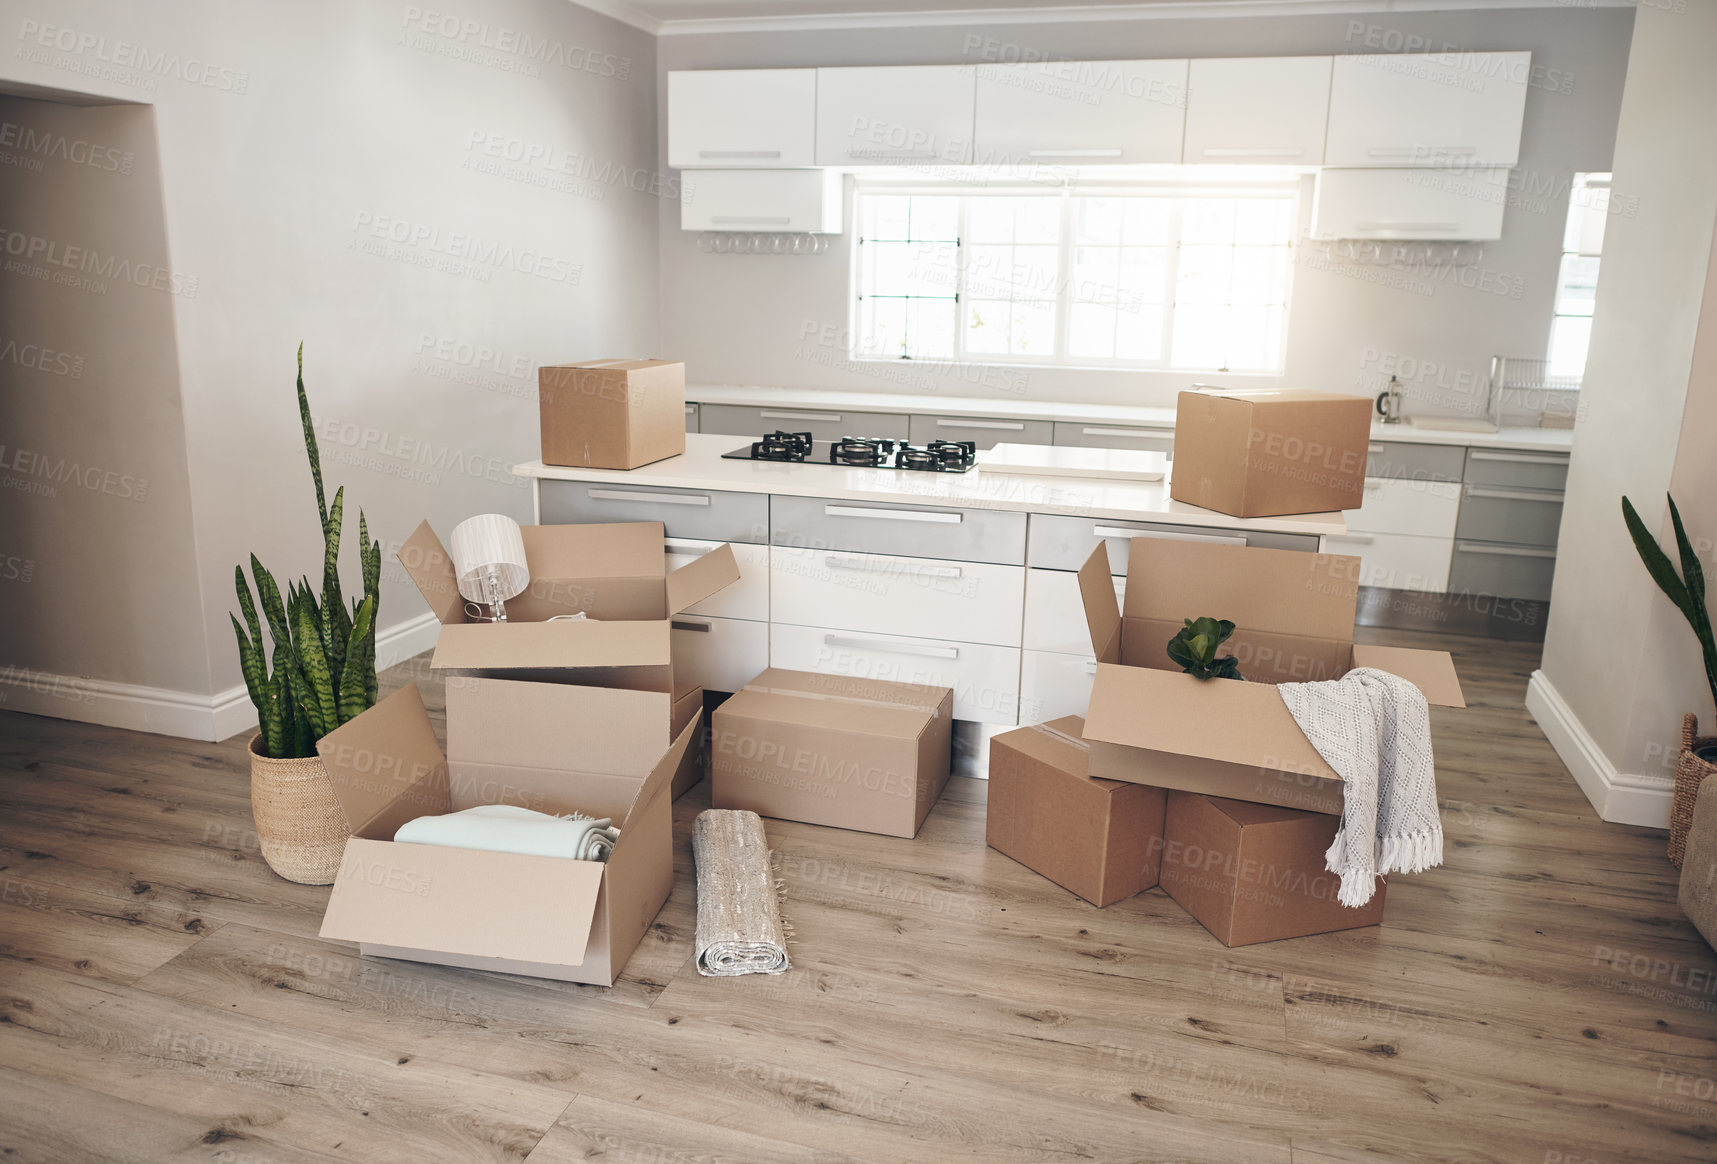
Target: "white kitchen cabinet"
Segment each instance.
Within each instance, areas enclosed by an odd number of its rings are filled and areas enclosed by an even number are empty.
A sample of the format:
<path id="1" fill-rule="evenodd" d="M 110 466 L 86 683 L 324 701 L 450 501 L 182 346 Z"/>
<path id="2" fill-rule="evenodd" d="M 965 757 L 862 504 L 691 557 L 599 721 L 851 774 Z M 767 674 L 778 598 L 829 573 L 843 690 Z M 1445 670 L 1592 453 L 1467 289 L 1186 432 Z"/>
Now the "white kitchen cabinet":
<path id="1" fill-rule="evenodd" d="M 682 230 L 842 233 L 843 225 L 842 177 L 836 170 L 697 170 L 685 175 L 681 187 Z"/>
<path id="2" fill-rule="evenodd" d="M 1016 647 L 1020 644 L 1025 569 L 1018 566 L 779 546 L 771 549 L 770 616 L 773 622 L 823 626 L 845 630 L 904 634 Z"/>
<path id="3" fill-rule="evenodd" d="M 972 66 L 884 66 L 817 69 L 816 164 L 825 166 L 927 163 L 968 164 L 973 160 L 972 138 L 976 72 Z"/>
<path id="4" fill-rule="evenodd" d="M 1312 236 L 1321 239 L 1427 240 L 1492 240 L 1500 238 L 1508 190 L 1508 169 L 1497 168 L 1458 172 L 1433 169 L 1325 169 L 1319 174 L 1314 202 Z"/>
<path id="5" fill-rule="evenodd" d="M 954 691 L 953 714 L 956 719 L 1003 725 L 1019 723 L 1020 649 L 937 639 L 845 631 L 777 623 L 770 625 L 770 666 L 788 669 L 946 687 Z"/>
<path id="6" fill-rule="evenodd" d="M 1094 657 L 1028 649 L 1022 652 L 1020 695 L 1020 723 L 1035 724 L 1070 715 L 1084 717 L 1087 713 L 1097 665 Z"/>
<path id="7" fill-rule="evenodd" d="M 1076 572 L 1034 568 L 1026 570 L 1025 606 L 1023 646 L 1031 651 L 1048 652 L 1089 658 L 1094 657 Z M 1112 576 L 1118 603 L 1124 600 L 1126 580 L 1124 576 Z"/>
<path id="8" fill-rule="evenodd" d="M 1410 591 L 1439 593 L 1447 591 L 1454 543 L 1453 537 L 1437 537 L 1403 534 L 1351 532 L 1343 535 L 1326 535 L 1323 539 L 1324 553 L 1353 556 L 1358 559 L 1357 580 L 1361 586 Z"/>
<path id="9" fill-rule="evenodd" d="M 676 168 L 786 168 L 815 166 L 816 102 L 816 69 L 673 71 L 668 74 L 668 164 Z"/>
<path id="10" fill-rule="evenodd" d="M 688 614 L 767 622 L 769 618 L 770 559 L 768 545 L 732 541 L 731 547 L 739 572 L 739 579 L 703 601 L 687 608 Z M 672 571 L 719 547 L 720 542 L 672 538 L 665 539 L 668 571 Z"/>
<path id="11" fill-rule="evenodd" d="M 974 159 L 981 164 L 1078 164 L 1179 162 L 1186 114 L 1187 60 L 1148 60 L 1144 61 L 1058 61 L 977 66 Z"/>
<path id="12" fill-rule="evenodd" d="M 1194 59 L 1191 63 L 1188 82 L 1184 150 L 1179 160 L 1189 164 L 1319 165 L 1324 159 L 1332 63 L 1331 57 Z"/>
<path id="13" fill-rule="evenodd" d="M 1461 504 L 1462 489 L 1460 483 L 1399 478 L 1366 478 L 1361 509 L 1347 511 L 1345 515 L 1349 531 L 1359 533 L 1404 534 L 1450 538 L 1454 535 Z"/>
<path id="14" fill-rule="evenodd" d="M 1324 163 L 1333 166 L 1401 166 L 1440 167 L 1511 166 L 1518 161 L 1523 114 L 1531 66 L 1530 52 L 1456 52 L 1437 54 L 1400 54 L 1335 56 Z"/>
<path id="15" fill-rule="evenodd" d="M 671 641 L 675 678 L 678 682 L 699 685 L 707 691 L 737 692 L 770 667 L 771 626 L 766 622 L 692 615 L 688 613 L 675 616 L 671 622 Z"/>

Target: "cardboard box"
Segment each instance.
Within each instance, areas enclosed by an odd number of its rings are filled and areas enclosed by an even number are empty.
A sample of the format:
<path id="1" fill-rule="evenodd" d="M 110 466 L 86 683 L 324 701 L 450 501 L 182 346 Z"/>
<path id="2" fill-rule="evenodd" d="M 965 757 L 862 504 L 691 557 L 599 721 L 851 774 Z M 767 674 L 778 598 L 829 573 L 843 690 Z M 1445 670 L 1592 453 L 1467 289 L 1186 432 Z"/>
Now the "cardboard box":
<path id="1" fill-rule="evenodd" d="M 712 715 L 712 808 L 746 809 L 768 817 L 913 838 L 949 779 L 952 755 L 952 689 L 771 668 L 723 703 Z"/>
<path id="2" fill-rule="evenodd" d="M 703 709 L 704 696 L 703 689 L 697 685 L 675 683 L 670 729 L 672 736 L 677 739 L 680 732 L 695 721 L 699 722 L 699 728 L 694 737 L 672 779 L 671 796 L 676 801 L 704 778 L 707 762 L 705 736 L 699 716 Z"/>
<path id="3" fill-rule="evenodd" d="M 1083 719 L 1071 716 L 997 735 L 990 740 L 986 844 L 1101 908 L 1158 884 L 1166 792 L 1150 786 L 1093 778 L 1088 773 L 1089 745 L 1081 738 Z"/>
<path id="4" fill-rule="evenodd" d="M 471 678 L 447 687 L 447 751 L 443 754 L 414 683 L 322 738 L 317 747 L 352 830 L 319 932 L 322 937 L 356 942 L 365 954 L 611 986 L 666 899 L 674 882 L 670 780 L 698 729 L 695 721 L 670 741 L 668 694 Z M 557 814 L 575 811 L 616 820 L 622 834 L 607 863 L 393 842 L 395 831 L 408 820 L 499 802 Z"/>
<path id="5" fill-rule="evenodd" d="M 1361 507 L 1373 402 L 1368 398 L 1339 393 L 1292 390 L 1200 390 L 1179 393 L 1170 484 L 1171 498 L 1243 518 L 1321 512 Z"/>
<path id="6" fill-rule="evenodd" d="M 1091 746 L 1091 775 L 1327 813 L 1342 809 L 1342 782 L 1307 740 L 1273 686 L 1279 682 L 1335 679 L 1358 665 L 1388 671 L 1416 684 L 1433 706 L 1466 706 L 1448 653 L 1353 643 L 1360 560 L 1354 557 L 1137 537 L 1131 543 L 1124 608 L 1118 607 L 1105 548 L 1099 546 L 1079 572 L 1079 584 L 1098 667 L 1083 734 Z M 1167 656 L 1166 645 L 1188 619 L 1202 616 L 1232 620 L 1238 628 L 1223 650 L 1236 656 L 1245 682 L 1223 679 L 1201 680 L 1182 672 Z"/>
<path id="7" fill-rule="evenodd" d="M 1380 924 L 1387 887 L 1381 877 L 1371 901 L 1356 910 L 1339 904 L 1339 878 L 1325 868 L 1325 856 L 1340 821 L 1327 815 L 1177 791 L 1168 794 L 1161 872 L 1162 888 L 1226 946 L 1236 946 Z"/>
<path id="8" fill-rule="evenodd" d="M 542 461 L 550 465 L 628 470 L 685 452 L 685 382 L 683 362 L 648 359 L 609 359 L 539 367 L 539 387 Z"/>

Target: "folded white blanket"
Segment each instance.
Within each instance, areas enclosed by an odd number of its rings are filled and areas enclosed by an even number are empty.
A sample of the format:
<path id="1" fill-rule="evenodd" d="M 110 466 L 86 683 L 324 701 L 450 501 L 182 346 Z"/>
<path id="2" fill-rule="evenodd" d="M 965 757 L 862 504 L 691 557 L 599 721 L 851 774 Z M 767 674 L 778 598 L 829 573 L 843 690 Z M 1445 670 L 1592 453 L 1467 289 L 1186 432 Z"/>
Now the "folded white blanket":
<path id="1" fill-rule="evenodd" d="M 1441 864 L 1443 846 L 1427 702 L 1418 688 L 1405 679 L 1373 668 L 1356 668 L 1339 680 L 1277 685 L 1286 706 L 1317 752 L 1344 781 L 1344 805 L 1340 828 L 1326 855 L 1326 868 L 1340 877 L 1339 901 L 1356 908 L 1372 899 L 1378 874 L 1419 872 Z"/>
<path id="2" fill-rule="evenodd" d="M 444 815 L 419 817 L 399 827 L 393 839 L 397 842 L 424 844 L 531 855 L 605 861 L 620 837 L 610 818 L 593 819 L 576 814 L 560 817 L 510 805 L 484 805 Z"/>

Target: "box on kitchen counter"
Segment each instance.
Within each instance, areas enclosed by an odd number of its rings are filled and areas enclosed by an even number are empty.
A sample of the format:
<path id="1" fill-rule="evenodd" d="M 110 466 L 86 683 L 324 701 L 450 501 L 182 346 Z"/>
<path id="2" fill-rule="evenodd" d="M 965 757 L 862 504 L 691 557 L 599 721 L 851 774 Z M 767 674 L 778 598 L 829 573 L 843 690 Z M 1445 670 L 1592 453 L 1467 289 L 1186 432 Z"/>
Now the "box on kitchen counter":
<path id="1" fill-rule="evenodd" d="M 990 740 L 986 844 L 1101 908 L 1158 884 L 1166 792 L 1157 788 L 1088 776 L 1089 745 L 1082 739 L 1083 719 L 1071 716 L 997 735 Z"/>
<path id="2" fill-rule="evenodd" d="M 1090 775 L 1339 815 L 1343 804 L 1342 780 L 1306 739 L 1273 684 L 1339 678 L 1353 667 L 1374 667 L 1414 682 L 1433 706 L 1466 706 L 1450 655 L 1445 652 L 1358 644 L 1353 641 L 1360 560 L 1349 556 L 1135 537 L 1131 542 L 1124 609 L 1117 604 L 1106 548 L 1099 546 L 1079 572 L 1079 585 L 1098 666 L 1083 733 L 1091 746 Z M 1165 650 L 1186 619 L 1203 616 L 1231 620 L 1238 628 L 1221 650 L 1236 657 L 1245 681 L 1197 678 L 1181 671 Z"/>
<path id="3" fill-rule="evenodd" d="M 1178 396 L 1170 488 L 1171 498 L 1242 518 L 1325 512 L 1362 506 L 1373 401 L 1367 398 L 1339 393 L 1298 390 L 1197 390 L 1182 391 Z"/>
<path id="4" fill-rule="evenodd" d="M 657 522 L 523 526 L 521 530 L 531 582 L 525 592 L 507 601 L 507 623 L 468 622 L 450 554 L 425 520 L 399 550 L 399 558 L 442 625 L 430 666 L 443 674 L 578 684 L 659 692 L 669 696 L 674 718 L 664 715 L 664 726 L 684 724 L 687 686 L 674 683 L 670 618 L 737 580 L 738 572 L 731 547 L 725 544 L 672 571 L 667 571 L 663 525 Z M 701 750 L 687 753 L 674 785 L 680 792 L 696 783 Z M 582 612 L 585 619 L 553 619 Z"/>
<path id="5" fill-rule="evenodd" d="M 666 899 L 674 882 L 670 783 L 697 730 L 697 720 L 670 738 L 670 694 L 476 678 L 464 678 L 447 689 L 447 750 L 443 753 L 414 683 L 395 693 L 318 741 L 318 749 L 351 831 L 320 930 L 321 937 L 357 942 L 363 954 L 611 986 Z M 412 819 L 502 802 L 553 814 L 575 812 L 612 819 L 620 828 L 619 839 L 606 863 L 392 841 L 397 828 Z"/>
<path id="6" fill-rule="evenodd" d="M 1371 901 L 1359 908 L 1344 907 L 1337 898 L 1341 878 L 1325 868 L 1325 856 L 1339 825 L 1338 817 L 1175 790 L 1168 794 L 1160 879 L 1163 889 L 1227 947 L 1237 946 L 1380 924 L 1387 886 L 1380 877 Z"/>
<path id="7" fill-rule="evenodd" d="M 946 785 L 952 761 L 952 690 L 946 688 L 770 668 L 724 702 L 712 715 L 711 807 L 750 810 L 767 817 L 910 838 L 915 835 Z"/>
<path id="8" fill-rule="evenodd" d="M 685 453 L 685 376 L 682 362 L 651 359 L 610 359 L 538 367 L 542 460 L 547 465 L 628 470 Z"/>

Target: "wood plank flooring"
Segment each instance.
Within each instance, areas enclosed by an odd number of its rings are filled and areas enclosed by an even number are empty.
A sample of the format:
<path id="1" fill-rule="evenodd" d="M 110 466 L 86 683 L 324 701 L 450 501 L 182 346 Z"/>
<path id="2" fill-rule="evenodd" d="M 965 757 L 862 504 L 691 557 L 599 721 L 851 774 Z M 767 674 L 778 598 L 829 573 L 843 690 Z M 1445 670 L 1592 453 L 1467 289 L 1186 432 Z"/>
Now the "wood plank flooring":
<path id="1" fill-rule="evenodd" d="M 1434 711 L 1447 866 L 1393 882 L 1382 927 L 1227 950 L 1157 889 L 1099 911 L 984 845 L 984 783 L 955 780 L 915 841 L 769 821 L 795 931 L 793 972 L 780 978 L 704 979 L 691 966 L 694 905 L 688 834 L 709 795 L 702 784 L 675 805 L 678 875 L 674 893 L 613 990 L 374 959 L 316 936 L 327 891 L 274 878 L 260 858 L 250 816 L 244 739 L 210 745 L 0 712 L 0 1158 L 9 1161 L 638 1161 L 833 1162 L 1000 1161 L 1520 1161 L 1555 1164 L 1717 1160 L 1717 957 L 1680 914 L 1661 833 L 1600 823 L 1521 705 L 1537 645 L 1365 631 L 1366 640 L 1454 649 L 1471 707 Z M 442 693 L 419 659 L 384 675 L 384 690 L 415 678 L 438 715 Z"/>

